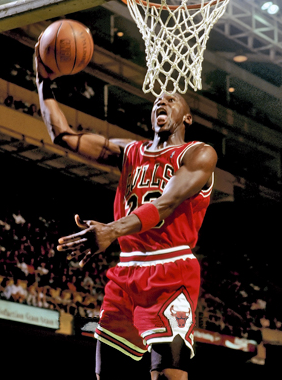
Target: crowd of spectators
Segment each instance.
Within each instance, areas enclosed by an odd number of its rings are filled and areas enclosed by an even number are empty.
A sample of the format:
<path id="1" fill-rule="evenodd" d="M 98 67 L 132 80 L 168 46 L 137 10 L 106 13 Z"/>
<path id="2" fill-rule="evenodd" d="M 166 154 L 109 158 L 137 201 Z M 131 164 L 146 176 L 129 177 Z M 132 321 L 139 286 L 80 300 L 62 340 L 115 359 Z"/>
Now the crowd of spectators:
<path id="1" fill-rule="evenodd" d="M 98 316 L 104 293 L 104 287 L 106 283 L 106 270 L 117 262 L 117 254 L 114 252 L 97 255 L 86 271 L 81 269 L 75 260 L 68 261 L 65 256 L 56 251 L 57 235 L 57 225 L 55 221 L 47 221 L 41 217 L 31 223 L 23 217 L 19 211 L 0 219 L 0 299 L 17 302 L 39 307 L 54 309 L 83 317 L 93 317 Z"/>
<path id="2" fill-rule="evenodd" d="M 251 339 L 260 341 L 262 328 L 266 328 L 282 331 L 282 314 L 279 308 L 279 299 L 281 299 L 281 289 L 270 286 L 267 282 L 267 278 L 264 278 L 254 270 L 253 262 L 247 253 L 242 256 L 236 257 L 237 263 L 241 270 L 231 269 L 227 262 L 229 257 L 227 251 L 224 256 L 216 253 L 202 257 L 201 262 L 202 277 L 201 294 L 198 307 L 199 319 L 199 326 L 205 329 L 223 334 Z"/>
<path id="3" fill-rule="evenodd" d="M 41 117 L 40 109 L 37 109 L 37 108 L 36 104 L 32 103 L 30 104 L 21 100 L 16 100 L 12 95 L 8 95 L 4 100 L 4 105 L 8 107 L 22 112 L 35 117 Z"/>

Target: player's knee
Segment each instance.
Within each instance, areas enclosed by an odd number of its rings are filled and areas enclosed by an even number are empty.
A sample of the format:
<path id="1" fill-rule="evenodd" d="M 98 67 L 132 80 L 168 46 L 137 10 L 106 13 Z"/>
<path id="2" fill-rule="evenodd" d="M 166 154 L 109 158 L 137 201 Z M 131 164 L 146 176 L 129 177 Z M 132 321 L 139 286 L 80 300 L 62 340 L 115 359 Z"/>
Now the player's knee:
<path id="1" fill-rule="evenodd" d="M 164 369 L 165 370 L 173 369 L 182 371 L 187 373 L 190 365 L 190 356 L 191 352 L 181 337 L 178 334 L 171 343 L 161 343 L 152 345 L 151 360 L 151 371 L 157 371 L 161 373 L 165 373 Z M 165 371 L 168 373 L 169 371 Z"/>
<path id="2" fill-rule="evenodd" d="M 169 369 L 164 369 L 163 372 L 153 371 L 151 373 L 151 380 L 188 380 L 188 373 L 185 371 L 180 370 L 176 369 L 172 369 L 168 368 Z"/>

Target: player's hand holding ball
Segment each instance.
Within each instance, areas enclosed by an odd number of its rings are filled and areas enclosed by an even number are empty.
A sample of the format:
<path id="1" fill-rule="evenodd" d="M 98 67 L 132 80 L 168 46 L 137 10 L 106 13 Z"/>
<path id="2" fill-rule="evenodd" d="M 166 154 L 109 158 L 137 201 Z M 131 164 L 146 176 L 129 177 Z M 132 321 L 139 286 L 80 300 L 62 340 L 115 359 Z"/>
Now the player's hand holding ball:
<path id="1" fill-rule="evenodd" d="M 41 78 L 53 80 L 59 76 L 76 74 L 84 69 L 89 63 L 93 55 L 94 47 L 94 43 L 89 29 L 81 23 L 73 20 L 64 19 L 54 22 L 46 28 L 44 32 L 41 34 L 35 47 L 36 60 L 35 60 L 37 72 Z"/>
<path id="2" fill-rule="evenodd" d="M 39 49 L 40 39 L 42 35 L 43 34 L 41 34 L 38 39 L 38 41 L 35 46 L 35 60 L 36 78 L 37 84 L 41 82 L 43 78 L 44 79 L 48 79 L 53 80 L 60 76 L 50 70 L 49 68 L 44 65 L 39 54 Z"/>

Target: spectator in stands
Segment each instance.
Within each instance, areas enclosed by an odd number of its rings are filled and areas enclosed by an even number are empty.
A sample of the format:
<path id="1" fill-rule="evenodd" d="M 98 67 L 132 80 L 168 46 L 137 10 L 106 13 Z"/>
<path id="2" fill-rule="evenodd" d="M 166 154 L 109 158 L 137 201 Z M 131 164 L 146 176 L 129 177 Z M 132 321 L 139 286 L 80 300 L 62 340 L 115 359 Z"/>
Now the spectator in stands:
<path id="1" fill-rule="evenodd" d="M 5 271 L 6 275 L 11 276 L 13 275 L 13 270 L 16 266 L 17 261 L 15 257 L 15 251 L 13 250 L 7 250 L 6 253 L 6 257 L 4 265 L 5 267 Z"/>
<path id="2" fill-rule="evenodd" d="M 27 278 L 29 282 L 35 282 L 36 280 L 36 273 L 35 262 L 35 258 L 33 257 L 29 257 L 29 261 L 27 265 L 28 274 Z"/>
<path id="3" fill-rule="evenodd" d="M 8 95 L 4 101 L 5 106 L 9 107 L 10 108 L 14 107 L 14 100 L 13 96 L 9 95 Z"/>
<path id="4" fill-rule="evenodd" d="M 48 305 L 46 293 L 47 293 L 47 288 L 43 286 L 38 286 L 37 291 L 37 306 L 40 307 L 45 308 L 49 308 L 49 303 Z"/>
<path id="5" fill-rule="evenodd" d="M 92 290 L 94 286 L 94 282 L 92 278 L 91 278 L 88 270 L 87 272 L 86 270 L 85 275 L 81 283 L 82 286 L 85 290 L 90 292 L 91 294 L 92 292 Z"/>
<path id="6" fill-rule="evenodd" d="M 23 272 L 26 277 L 28 277 L 29 273 L 28 266 L 26 262 L 25 261 L 25 257 L 22 255 L 20 255 L 19 260 L 16 265 L 17 265 L 18 268 Z"/>
<path id="7" fill-rule="evenodd" d="M 12 214 L 13 217 L 16 224 L 22 225 L 23 224 L 26 222 L 22 215 L 21 214 L 20 210 L 16 211 L 18 212 Z"/>
<path id="8" fill-rule="evenodd" d="M 5 299 L 8 300 L 12 299 L 12 300 L 16 301 L 17 297 L 17 288 L 15 284 L 15 282 L 13 278 L 9 278 L 6 284 L 5 290 L 4 290 L 2 294 Z"/>
<path id="9" fill-rule="evenodd" d="M 28 107 L 27 103 L 25 103 L 21 100 L 14 100 L 14 106 L 16 110 L 18 110 L 22 111 L 26 113 L 26 112 L 28 108 Z"/>
<path id="10" fill-rule="evenodd" d="M 69 262 L 69 266 L 70 274 L 74 273 L 76 269 L 79 269 L 80 268 L 79 263 L 75 262 L 77 261 L 71 260 Z"/>
<path id="11" fill-rule="evenodd" d="M 38 300 L 37 294 L 38 284 L 36 283 L 31 283 L 27 288 L 27 297 L 26 301 L 28 305 L 33 306 L 37 306 L 37 298 Z"/>
<path id="12" fill-rule="evenodd" d="M 48 286 L 47 285 L 46 295 L 50 308 L 58 310 L 60 310 L 60 305 L 59 307 L 61 300 L 61 296 L 60 298 L 61 290 L 57 284 L 52 284 Z"/>
<path id="13" fill-rule="evenodd" d="M 91 99 L 95 94 L 95 93 L 92 87 L 88 85 L 88 83 L 86 80 L 84 83 L 84 88 L 81 93 L 82 93 L 82 95 L 88 99 Z"/>
<path id="14" fill-rule="evenodd" d="M 16 285 L 17 294 L 16 292 L 17 299 L 15 300 L 20 303 L 25 303 L 27 298 L 27 287 L 28 283 L 27 280 L 24 280 L 18 279 Z"/>
<path id="15" fill-rule="evenodd" d="M 3 228 L 3 230 L 8 231 L 11 229 L 11 225 L 9 221 L 7 216 L 6 215 L 3 219 L 5 220 L 0 220 L 0 224 Z"/>
<path id="16" fill-rule="evenodd" d="M 46 268 L 46 263 L 45 261 L 41 261 L 41 262 L 37 268 L 36 269 L 36 276 L 38 283 L 42 286 L 44 286 L 48 284 L 50 279 L 49 273 L 49 269 Z"/>
<path id="17" fill-rule="evenodd" d="M 32 116 L 36 116 L 38 115 L 37 111 L 37 107 L 33 102 L 25 111 L 25 113 Z"/>
<path id="18" fill-rule="evenodd" d="M 277 330 L 282 330 L 282 322 L 275 317 L 274 319 L 275 327 Z"/>
<path id="19" fill-rule="evenodd" d="M 3 292 L 5 291 L 7 282 L 8 280 L 8 278 L 2 275 L 0 275 L 0 298 L 3 297 Z"/>
<path id="20" fill-rule="evenodd" d="M 71 278 L 72 279 L 68 281 L 67 284 L 69 290 L 73 293 L 75 293 L 77 289 L 77 278 L 74 274 Z"/>
<path id="21" fill-rule="evenodd" d="M 80 316 L 85 316 L 85 314 L 82 303 L 83 301 L 84 294 L 81 292 L 75 292 L 73 293 L 72 302 L 69 308 L 70 313 L 74 315 L 79 312 Z M 83 315 L 80 314 L 82 313 Z"/>

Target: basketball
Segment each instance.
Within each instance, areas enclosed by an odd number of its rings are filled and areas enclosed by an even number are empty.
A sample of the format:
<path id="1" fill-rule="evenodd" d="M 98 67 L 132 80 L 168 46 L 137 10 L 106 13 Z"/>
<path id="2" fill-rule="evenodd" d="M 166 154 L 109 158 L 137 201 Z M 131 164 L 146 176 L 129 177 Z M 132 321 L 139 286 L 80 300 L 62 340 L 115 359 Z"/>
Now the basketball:
<path id="1" fill-rule="evenodd" d="M 83 24 L 77 21 L 65 19 L 54 22 L 46 28 L 41 37 L 39 45 L 39 53 L 42 63 L 59 76 L 76 74 L 84 69 L 89 63 L 92 57 L 94 49 L 94 43 L 89 29 Z"/>

